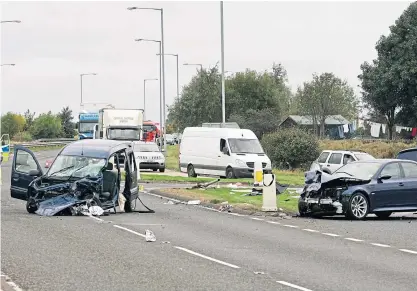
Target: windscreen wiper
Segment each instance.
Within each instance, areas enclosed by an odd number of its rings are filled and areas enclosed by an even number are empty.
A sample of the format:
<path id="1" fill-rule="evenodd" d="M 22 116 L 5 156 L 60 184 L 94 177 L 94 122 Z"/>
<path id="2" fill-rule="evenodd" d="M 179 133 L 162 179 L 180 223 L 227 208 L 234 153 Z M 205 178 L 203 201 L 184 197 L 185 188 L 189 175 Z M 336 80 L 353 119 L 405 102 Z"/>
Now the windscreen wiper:
<path id="1" fill-rule="evenodd" d="M 70 166 L 69 166 L 59 170 L 49 175 L 49 177 L 50 177 L 58 173 L 65 171 L 74 167 L 74 165 Z"/>
<path id="2" fill-rule="evenodd" d="M 70 176 L 69 177 L 67 181 L 68 181 L 73 177 L 74 173 L 88 166 L 90 164 L 85 164 L 87 165 L 84 165 L 74 170 Z"/>

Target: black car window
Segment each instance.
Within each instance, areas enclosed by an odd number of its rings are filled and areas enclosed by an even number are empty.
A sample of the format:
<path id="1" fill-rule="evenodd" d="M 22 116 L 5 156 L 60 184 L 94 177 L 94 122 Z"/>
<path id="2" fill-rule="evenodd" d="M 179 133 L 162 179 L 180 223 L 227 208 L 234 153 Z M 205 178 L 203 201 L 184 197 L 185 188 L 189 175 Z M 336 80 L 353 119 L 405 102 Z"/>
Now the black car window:
<path id="1" fill-rule="evenodd" d="M 33 157 L 28 152 L 20 150 L 18 150 L 16 154 L 15 166 L 15 170 L 22 173 L 29 173 L 30 170 L 37 170 L 37 165 Z"/>
<path id="2" fill-rule="evenodd" d="M 401 171 L 399 165 L 399 163 L 391 163 L 387 165 L 386 165 L 381 172 L 381 176 L 383 176 L 387 175 L 391 176 L 391 179 L 396 179 L 401 178 Z"/>
<path id="3" fill-rule="evenodd" d="M 330 153 L 328 152 L 322 152 L 317 161 L 319 163 L 325 163 Z"/>
<path id="4" fill-rule="evenodd" d="M 412 150 L 404 152 L 398 154 L 397 159 L 408 160 L 416 161 L 417 163 L 417 149 L 413 150 Z"/>
<path id="5" fill-rule="evenodd" d="M 404 172 L 405 178 L 417 178 L 417 164 L 412 163 L 408 163 L 405 162 L 401 163 Z"/>
<path id="6" fill-rule="evenodd" d="M 331 164 L 340 164 L 342 159 L 342 154 L 340 153 L 333 153 L 330 157 L 328 163 Z"/>

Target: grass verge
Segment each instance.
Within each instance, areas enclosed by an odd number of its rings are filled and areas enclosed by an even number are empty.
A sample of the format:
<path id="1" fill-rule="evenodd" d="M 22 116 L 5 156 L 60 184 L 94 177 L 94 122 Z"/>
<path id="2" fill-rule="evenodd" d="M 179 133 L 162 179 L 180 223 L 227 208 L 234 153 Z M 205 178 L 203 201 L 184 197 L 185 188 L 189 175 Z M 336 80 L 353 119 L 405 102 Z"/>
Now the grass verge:
<path id="1" fill-rule="evenodd" d="M 141 181 L 158 182 L 169 182 L 188 183 L 206 182 L 213 181 L 216 177 L 199 177 L 195 178 L 179 176 L 175 176 L 158 174 L 153 174 L 141 173 Z M 293 186 L 304 185 L 304 175 L 302 172 L 280 171 L 274 171 L 276 178 L 279 183 Z M 221 179 L 220 182 L 223 183 L 252 183 L 254 179 Z"/>
<path id="2" fill-rule="evenodd" d="M 236 210 L 241 210 L 247 212 L 257 212 L 261 211 L 262 205 L 262 196 L 242 196 L 246 193 L 240 192 L 236 192 L 229 188 L 217 188 L 213 189 L 202 190 L 196 189 L 164 189 L 159 191 L 170 197 L 185 200 L 200 200 L 202 204 L 209 204 L 215 206 L 227 201 Z M 277 207 L 288 213 L 294 214 L 298 212 L 298 199 L 290 196 L 295 195 L 287 191 L 277 196 Z"/>

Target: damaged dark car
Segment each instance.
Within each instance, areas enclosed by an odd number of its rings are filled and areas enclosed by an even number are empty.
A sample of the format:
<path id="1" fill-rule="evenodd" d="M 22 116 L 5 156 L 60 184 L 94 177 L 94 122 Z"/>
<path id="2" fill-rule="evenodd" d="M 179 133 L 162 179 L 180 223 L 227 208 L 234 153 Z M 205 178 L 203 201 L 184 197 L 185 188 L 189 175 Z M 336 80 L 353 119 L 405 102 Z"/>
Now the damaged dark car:
<path id="1" fill-rule="evenodd" d="M 138 197 L 138 171 L 134 156 L 132 144 L 126 141 L 100 140 L 81 140 L 69 144 L 61 150 L 48 169 L 45 174 L 34 155 L 29 149 L 19 146 L 15 147 L 12 167 L 11 188 L 11 197 L 26 201 L 26 208 L 28 212 L 46 216 L 59 215 L 76 215 L 82 212 L 95 207 L 102 211 L 112 209 L 116 212 L 117 206 L 126 212 L 134 211 L 134 206 Z"/>
<path id="2" fill-rule="evenodd" d="M 321 216 L 342 215 L 355 220 L 363 220 L 371 213 L 380 218 L 388 218 L 393 212 L 412 212 L 417 211 L 417 162 L 404 160 L 390 159 L 377 159 L 373 160 L 352 162 L 341 167 L 332 174 L 328 174 L 319 170 L 306 172 L 306 184 L 300 197 L 298 205 L 300 216 Z"/>

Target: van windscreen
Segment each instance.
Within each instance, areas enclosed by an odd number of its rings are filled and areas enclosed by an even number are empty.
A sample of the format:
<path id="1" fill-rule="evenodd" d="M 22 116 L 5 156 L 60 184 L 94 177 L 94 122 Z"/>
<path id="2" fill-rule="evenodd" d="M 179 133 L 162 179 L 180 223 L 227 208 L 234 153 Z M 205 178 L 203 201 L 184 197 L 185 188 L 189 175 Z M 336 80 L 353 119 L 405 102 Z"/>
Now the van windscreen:
<path id="1" fill-rule="evenodd" d="M 255 154 L 263 154 L 264 152 L 259 140 L 255 139 L 247 139 L 233 138 L 229 138 L 228 140 L 230 148 L 232 153 L 236 153 Z"/>

